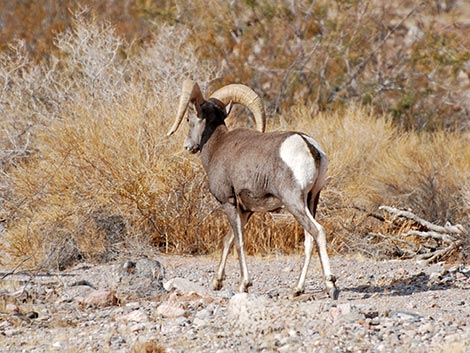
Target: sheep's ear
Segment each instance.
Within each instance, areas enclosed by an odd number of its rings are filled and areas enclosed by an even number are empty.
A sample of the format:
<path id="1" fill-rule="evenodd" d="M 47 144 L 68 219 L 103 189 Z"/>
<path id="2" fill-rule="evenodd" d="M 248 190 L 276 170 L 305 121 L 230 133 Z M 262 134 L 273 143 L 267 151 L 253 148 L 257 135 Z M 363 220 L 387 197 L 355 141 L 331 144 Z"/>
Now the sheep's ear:
<path id="1" fill-rule="evenodd" d="M 199 105 L 196 101 L 194 104 L 195 111 L 196 109 L 197 117 L 200 119 L 202 119 L 203 115 L 202 112 L 201 105 Z"/>
<path id="2" fill-rule="evenodd" d="M 233 106 L 233 102 L 231 99 L 230 102 L 226 105 L 225 109 L 226 113 L 227 118 L 228 117 L 230 113 Z"/>

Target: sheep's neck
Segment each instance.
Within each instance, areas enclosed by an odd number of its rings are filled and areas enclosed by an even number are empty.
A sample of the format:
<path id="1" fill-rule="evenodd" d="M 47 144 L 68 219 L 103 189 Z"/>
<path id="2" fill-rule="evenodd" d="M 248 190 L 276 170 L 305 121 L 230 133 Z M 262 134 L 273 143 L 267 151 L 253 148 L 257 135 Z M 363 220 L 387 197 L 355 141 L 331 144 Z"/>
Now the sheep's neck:
<path id="1" fill-rule="evenodd" d="M 201 157 L 203 166 L 207 172 L 210 161 L 214 152 L 217 148 L 224 136 L 227 133 L 228 129 L 225 125 L 218 125 L 210 134 L 205 142 L 201 147 Z"/>

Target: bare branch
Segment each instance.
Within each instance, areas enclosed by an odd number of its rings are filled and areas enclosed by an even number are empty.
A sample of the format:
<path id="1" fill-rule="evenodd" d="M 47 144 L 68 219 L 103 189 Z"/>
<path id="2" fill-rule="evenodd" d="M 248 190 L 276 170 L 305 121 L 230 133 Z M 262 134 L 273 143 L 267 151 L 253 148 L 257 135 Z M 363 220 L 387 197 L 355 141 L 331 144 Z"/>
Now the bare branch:
<path id="1" fill-rule="evenodd" d="M 411 212 L 397 209 L 393 207 L 387 206 L 380 206 L 379 209 L 384 210 L 397 216 L 407 218 L 412 220 L 430 230 L 440 233 L 446 233 L 461 234 L 465 232 L 465 230 L 463 226 L 459 224 L 455 225 L 438 226 L 417 216 Z"/>
<path id="2" fill-rule="evenodd" d="M 402 234 L 402 236 L 406 237 L 411 236 L 418 236 L 424 238 L 430 238 L 443 241 L 443 242 L 448 243 L 452 243 L 456 241 L 452 237 L 447 234 L 443 234 L 432 231 L 428 231 L 426 232 L 414 230 L 411 230 L 407 232 Z"/>

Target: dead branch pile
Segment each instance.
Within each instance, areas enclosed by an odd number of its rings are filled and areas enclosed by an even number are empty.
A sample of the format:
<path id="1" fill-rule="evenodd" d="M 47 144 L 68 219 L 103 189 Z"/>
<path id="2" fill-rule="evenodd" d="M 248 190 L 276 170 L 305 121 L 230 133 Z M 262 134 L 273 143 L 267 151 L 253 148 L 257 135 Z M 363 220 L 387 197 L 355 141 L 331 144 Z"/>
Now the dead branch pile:
<path id="1" fill-rule="evenodd" d="M 425 220 L 421 218 L 409 211 L 387 206 L 380 206 L 379 210 L 384 211 L 385 215 L 379 218 L 384 221 L 383 233 L 370 232 L 368 235 L 368 240 L 377 240 L 381 242 L 385 242 L 394 247 L 397 254 L 404 258 L 414 258 L 430 263 L 434 261 L 447 259 L 457 252 L 463 243 L 464 237 L 469 235 L 465 228 L 459 224 L 453 225 L 448 222 L 445 226 L 440 226 Z"/>

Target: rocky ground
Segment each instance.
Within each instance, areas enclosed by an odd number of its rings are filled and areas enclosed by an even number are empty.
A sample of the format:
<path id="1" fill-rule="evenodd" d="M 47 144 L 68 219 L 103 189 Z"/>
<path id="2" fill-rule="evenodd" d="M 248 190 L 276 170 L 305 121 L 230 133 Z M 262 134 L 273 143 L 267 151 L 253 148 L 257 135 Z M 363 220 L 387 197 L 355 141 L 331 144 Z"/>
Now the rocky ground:
<path id="1" fill-rule="evenodd" d="M 207 288 L 217 262 L 216 257 L 192 257 L 164 256 L 156 258 L 127 259 L 108 265 L 80 265 L 63 272 L 27 274 L 3 270 L 0 277 L 0 352 L 280 352 L 470 352 L 470 266 L 447 264 L 428 265 L 402 260 L 376 262 L 368 259 L 337 257 L 331 259 L 341 290 L 340 299 L 334 303 L 324 293 L 317 258 L 311 267 L 305 294 L 295 299 L 289 299 L 289 288 L 294 285 L 302 262 L 302 256 L 272 256 L 266 257 L 249 257 L 249 267 L 254 283 L 249 294 L 238 294 L 234 292 L 238 285 L 238 262 L 234 259 L 229 260 L 224 290 L 216 292 Z"/>

